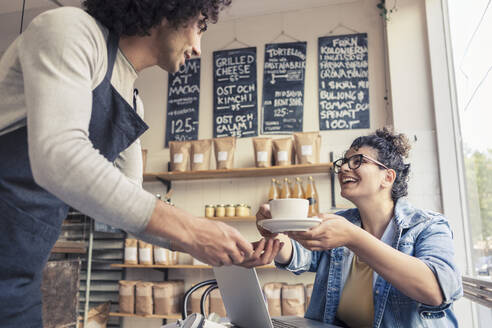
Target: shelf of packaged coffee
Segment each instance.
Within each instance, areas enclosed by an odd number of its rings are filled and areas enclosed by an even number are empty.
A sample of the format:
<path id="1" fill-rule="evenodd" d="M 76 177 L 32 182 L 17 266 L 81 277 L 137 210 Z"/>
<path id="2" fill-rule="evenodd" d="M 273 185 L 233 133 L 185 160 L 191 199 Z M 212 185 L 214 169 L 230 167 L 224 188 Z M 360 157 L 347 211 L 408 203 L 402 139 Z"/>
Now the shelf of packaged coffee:
<path id="1" fill-rule="evenodd" d="M 156 314 L 149 315 L 145 315 L 126 313 L 110 312 L 109 315 L 115 317 L 132 317 L 147 318 L 166 319 L 180 319 L 182 318 L 181 314 L 158 315 Z"/>
<path id="2" fill-rule="evenodd" d="M 111 267 L 124 268 L 147 268 L 164 269 L 162 268 L 169 269 L 210 269 L 213 267 L 206 265 L 188 265 L 184 264 L 170 265 L 158 265 L 154 264 L 154 265 L 131 264 L 125 264 L 113 263 L 112 262 Z M 263 266 L 259 266 L 256 268 L 265 269 L 273 269 L 276 267 L 273 265 L 265 265 Z"/>
<path id="3" fill-rule="evenodd" d="M 254 167 L 250 168 L 221 169 L 213 170 L 196 171 L 174 172 L 144 173 L 144 181 L 167 180 L 165 181 L 188 180 L 218 179 L 229 178 L 256 177 L 287 175 L 316 174 L 317 173 L 330 173 L 330 168 L 332 167 L 332 163 L 322 163 L 318 164 L 301 164 L 285 166 L 274 166 L 266 168 L 258 168 Z"/>
<path id="4" fill-rule="evenodd" d="M 254 216 L 236 216 L 232 217 L 204 217 L 211 220 L 213 220 L 225 222 L 235 222 L 256 221 L 256 217 Z"/>

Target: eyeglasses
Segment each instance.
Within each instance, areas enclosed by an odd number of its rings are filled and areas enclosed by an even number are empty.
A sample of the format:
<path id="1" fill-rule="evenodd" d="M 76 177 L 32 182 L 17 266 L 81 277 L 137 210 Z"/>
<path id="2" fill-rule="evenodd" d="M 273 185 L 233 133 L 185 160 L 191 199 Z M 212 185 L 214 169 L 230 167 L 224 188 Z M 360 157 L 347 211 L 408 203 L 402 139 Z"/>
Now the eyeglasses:
<path id="1" fill-rule="evenodd" d="M 346 163 L 348 163 L 348 167 L 352 170 L 358 169 L 361 165 L 363 163 L 371 162 L 385 169 L 389 169 L 387 166 L 376 160 L 370 157 L 363 154 L 357 154 L 347 158 L 341 158 L 337 160 L 333 163 L 333 168 L 335 173 L 337 174 L 341 171 L 341 167 Z"/>

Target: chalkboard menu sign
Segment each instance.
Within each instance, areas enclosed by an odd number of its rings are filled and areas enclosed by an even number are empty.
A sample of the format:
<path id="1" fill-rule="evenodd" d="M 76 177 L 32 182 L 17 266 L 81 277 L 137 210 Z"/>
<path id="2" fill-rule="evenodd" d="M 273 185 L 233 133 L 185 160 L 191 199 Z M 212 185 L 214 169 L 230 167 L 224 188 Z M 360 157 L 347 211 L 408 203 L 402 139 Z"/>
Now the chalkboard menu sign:
<path id="1" fill-rule="evenodd" d="M 360 129 L 369 127 L 369 93 L 368 70 L 368 56 L 367 33 L 356 34 L 322 37 L 318 38 L 319 80 L 319 116 L 320 130 Z"/>
<path id="2" fill-rule="evenodd" d="M 168 94 L 167 109 L 166 132 L 166 139 L 165 144 L 167 148 L 169 141 L 198 140 L 199 108 L 200 78 L 200 58 L 193 58 L 186 61 L 184 65 L 180 67 L 179 71 L 173 74 L 169 74 L 168 81 Z"/>
<path id="3" fill-rule="evenodd" d="M 250 137 L 257 136 L 257 80 L 256 47 L 217 51 L 213 53 L 214 64 L 214 137 L 224 137 L 228 136 L 245 137 Z"/>
<path id="4" fill-rule="evenodd" d="M 304 79 L 305 77 L 306 53 L 306 42 L 295 42 L 289 43 L 266 44 L 265 49 L 265 57 L 263 83 L 263 134 L 269 134 L 287 133 L 303 130 Z"/>

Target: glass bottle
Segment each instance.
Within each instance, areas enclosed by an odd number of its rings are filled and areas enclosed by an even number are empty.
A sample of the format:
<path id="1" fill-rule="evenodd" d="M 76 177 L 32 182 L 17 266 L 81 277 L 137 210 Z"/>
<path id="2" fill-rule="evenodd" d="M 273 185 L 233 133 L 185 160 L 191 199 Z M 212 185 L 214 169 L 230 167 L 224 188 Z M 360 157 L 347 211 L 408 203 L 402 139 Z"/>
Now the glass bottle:
<path id="1" fill-rule="evenodd" d="M 280 180 L 278 179 L 276 179 L 276 182 L 278 194 L 279 196 L 282 188 L 282 184 Z"/>
<path id="2" fill-rule="evenodd" d="M 277 188 L 276 179 L 272 178 L 271 181 L 271 183 L 269 191 L 268 199 L 269 201 L 278 198 L 278 190 Z"/>
<path id="3" fill-rule="evenodd" d="M 288 179 L 288 183 L 290 192 L 290 198 L 296 198 L 298 197 L 294 197 L 294 188 L 295 182 L 290 180 L 291 179 Z"/>
<path id="4" fill-rule="evenodd" d="M 304 188 L 303 188 L 301 179 L 298 177 L 296 177 L 296 181 L 294 182 L 293 189 L 291 197 L 294 198 L 305 198 L 304 193 Z"/>
<path id="5" fill-rule="evenodd" d="M 318 212 L 319 207 L 317 205 L 318 201 L 318 197 L 317 193 L 312 176 L 309 176 L 307 184 L 305 193 L 305 197 L 309 202 L 308 218 L 309 217 L 313 217 L 318 215 L 319 211 Z"/>
<path id="6" fill-rule="evenodd" d="M 311 176 L 310 179 L 311 177 L 315 198 L 315 209 L 316 215 L 318 215 L 320 214 L 319 207 L 319 193 L 318 193 L 314 179 Z"/>
<path id="7" fill-rule="evenodd" d="M 288 178 L 284 178 L 284 183 L 283 181 L 282 187 L 281 189 L 279 198 L 283 199 L 290 198 L 291 198 L 291 196 L 290 187 L 288 182 Z"/>

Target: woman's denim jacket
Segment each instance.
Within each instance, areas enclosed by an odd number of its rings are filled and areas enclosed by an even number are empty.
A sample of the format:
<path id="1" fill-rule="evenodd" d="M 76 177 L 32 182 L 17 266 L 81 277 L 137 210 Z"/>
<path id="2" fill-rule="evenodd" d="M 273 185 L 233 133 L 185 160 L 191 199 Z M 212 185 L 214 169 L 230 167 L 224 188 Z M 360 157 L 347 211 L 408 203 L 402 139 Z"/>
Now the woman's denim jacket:
<path id="1" fill-rule="evenodd" d="M 457 321 L 452 309 L 452 303 L 463 295 L 461 277 L 455 264 L 452 232 L 447 220 L 439 213 L 414 208 L 407 201 L 400 199 L 395 206 L 395 215 L 386 230 L 381 240 L 399 251 L 417 258 L 424 262 L 432 271 L 435 275 L 441 288 L 444 300 L 440 306 L 435 307 L 422 304 L 406 296 L 374 272 L 373 296 L 374 306 L 374 314 L 373 327 L 458 327 Z M 316 276 L 310 303 L 305 315 L 308 318 L 332 324 L 341 324 L 336 317 L 339 300 L 350 269 L 353 254 L 347 247 L 340 247 L 327 251 L 310 251 L 304 248 L 298 242 L 293 241 L 293 253 L 291 262 L 287 266 L 276 265 L 300 275 L 305 271 L 316 272 Z M 361 222 L 358 209 L 354 208 L 335 213 L 344 217 L 351 222 L 360 226 Z"/>

